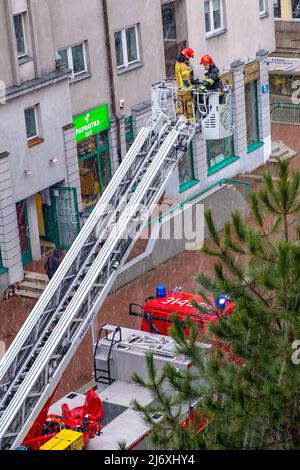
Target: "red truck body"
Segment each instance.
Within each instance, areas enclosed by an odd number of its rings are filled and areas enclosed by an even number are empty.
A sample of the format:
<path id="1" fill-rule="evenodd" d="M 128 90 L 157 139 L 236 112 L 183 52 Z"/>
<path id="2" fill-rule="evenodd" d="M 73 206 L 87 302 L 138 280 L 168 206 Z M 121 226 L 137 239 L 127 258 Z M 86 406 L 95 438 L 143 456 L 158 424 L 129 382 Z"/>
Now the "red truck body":
<path id="1" fill-rule="evenodd" d="M 158 286 L 156 297 L 151 297 L 147 298 L 142 306 L 134 303 L 130 304 L 130 315 L 137 316 L 142 318 L 141 327 L 142 331 L 164 335 L 169 335 L 172 322 L 172 315 L 177 314 L 179 319 L 183 321 L 189 316 L 199 327 L 201 334 L 205 334 L 209 323 L 213 322 L 217 322 L 219 318 L 226 317 L 234 312 L 235 308 L 234 302 L 227 296 L 222 296 L 222 307 L 218 306 L 218 301 L 212 298 L 208 298 L 209 303 L 199 295 L 172 291 L 164 291 L 163 286 Z M 244 361 L 232 352 L 230 345 L 222 346 L 216 337 L 213 340 L 213 347 L 218 348 L 224 352 L 232 363 L 239 366 L 244 366 Z M 205 309 L 206 313 L 199 310 L 191 304 L 192 300 L 196 301 L 198 305 Z"/>
<path id="2" fill-rule="evenodd" d="M 206 331 L 207 327 L 210 322 L 217 322 L 219 317 L 221 317 L 232 314 L 236 305 L 230 300 L 226 300 L 226 304 L 224 309 L 220 310 L 216 307 L 215 302 L 213 298 L 209 299 L 211 305 L 204 301 L 202 297 L 198 295 L 178 292 L 177 293 L 167 292 L 165 297 L 157 297 L 146 300 L 142 307 L 145 313 L 152 317 L 152 325 L 158 330 L 159 334 L 168 335 L 171 324 L 171 317 L 173 314 L 177 314 L 179 319 L 183 321 L 185 318 L 190 317 L 199 327 L 204 332 Z M 145 315 L 142 320 L 141 329 L 144 331 L 151 332 L 151 326 Z M 207 313 L 200 312 L 200 311 L 190 303 L 192 299 L 198 303 L 202 307 L 206 309 Z"/>

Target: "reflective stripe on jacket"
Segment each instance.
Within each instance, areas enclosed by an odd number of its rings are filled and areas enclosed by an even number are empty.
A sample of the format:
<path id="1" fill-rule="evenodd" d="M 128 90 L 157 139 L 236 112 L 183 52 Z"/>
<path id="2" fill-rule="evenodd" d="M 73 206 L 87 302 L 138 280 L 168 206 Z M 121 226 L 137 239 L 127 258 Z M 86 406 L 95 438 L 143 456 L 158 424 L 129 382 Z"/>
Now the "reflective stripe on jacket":
<path id="1" fill-rule="evenodd" d="M 180 62 L 176 62 L 175 67 L 175 74 L 176 78 L 177 86 L 181 87 L 194 88 L 191 84 L 191 68 L 185 63 Z"/>
<path id="2" fill-rule="evenodd" d="M 219 69 L 214 65 L 212 65 L 205 74 L 205 78 L 204 81 L 208 89 L 214 89 L 221 88 L 222 85 L 221 80 L 221 75 Z"/>

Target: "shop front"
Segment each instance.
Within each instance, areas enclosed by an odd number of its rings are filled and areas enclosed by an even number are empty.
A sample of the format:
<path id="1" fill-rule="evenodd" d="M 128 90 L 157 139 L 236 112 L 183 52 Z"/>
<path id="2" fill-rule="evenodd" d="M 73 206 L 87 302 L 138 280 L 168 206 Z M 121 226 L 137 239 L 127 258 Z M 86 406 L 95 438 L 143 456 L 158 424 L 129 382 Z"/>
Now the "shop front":
<path id="1" fill-rule="evenodd" d="M 103 105 L 84 114 L 74 117 L 73 123 L 74 123 L 79 163 L 80 178 L 83 210 L 90 211 L 94 208 L 103 192 L 109 183 L 112 175 L 110 158 L 108 130 L 110 126 L 108 105 Z"/>

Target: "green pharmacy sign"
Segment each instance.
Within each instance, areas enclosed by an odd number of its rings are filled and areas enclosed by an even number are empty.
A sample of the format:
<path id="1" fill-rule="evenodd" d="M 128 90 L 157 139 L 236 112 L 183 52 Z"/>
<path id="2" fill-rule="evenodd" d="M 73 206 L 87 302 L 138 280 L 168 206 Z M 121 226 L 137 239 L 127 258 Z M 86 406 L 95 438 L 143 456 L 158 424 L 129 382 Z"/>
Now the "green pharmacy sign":
<path id="1" fill-rule="evenodd" d="M 93 109 L 86 113 L 73 118 L 73 123 L 75 128 L 75 132 L 76 142 L 79 142 L 89 137 L 108 129 L 110 127 L 109 116 L 109 112 L 108 105 L 106 104 L 97 108 Z"/>

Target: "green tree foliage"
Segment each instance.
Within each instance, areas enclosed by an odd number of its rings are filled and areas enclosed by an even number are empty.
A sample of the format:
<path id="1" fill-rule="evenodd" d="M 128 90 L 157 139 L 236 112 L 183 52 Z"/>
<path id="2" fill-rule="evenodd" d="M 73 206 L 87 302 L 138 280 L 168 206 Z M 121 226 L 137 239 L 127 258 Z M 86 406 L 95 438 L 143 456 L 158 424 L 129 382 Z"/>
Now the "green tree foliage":
<path id="1" fill-rule="evenodd" d="M 150 391 L 155 399 L 157 406 L 152 408 L 135 404 L 136 409 L 141 412 L 152 429 L 152 443 L 156 448 L 167 449 L 300 449 L 300 366 L 292 359 L 296 340 L 300 340 L 300 201 L 299 195 L 300 177 L 299 171 L 291 171 L 287 161 L 278 161 L 279 177 L 274 180 L 269 172 L 265 172 L 263 187 L 251 193 L 251 218 L 246 222 L 237 211 L 232 213 L 231 222 L 226 224 L 222 235 L 217 234 L 210 211 L 206 212 L 206 221 L 212 238 L 203 248 L 205 254 L 217 257 L 214 279 L 210 279 L 203 272 L 197 275 L 201 295 L 227 293 L 236 303 L 235 313 L 210 325 L 205 341 L 213 343 L 212 336 L 220 338 L 220 346 L 229 347 L 245 364 L 238 366 L 222 348 L 211 347 L 208 359 L 200 343 L 203 339 L 194 325 L 187 321 L 190 334 L 184 334 L 179 320 L 174 322 L 171 333 L 177 344 L 178 352 L 186 355 L 192 361 L 193 369 L 181 373 L 169 364 L 158 377 L 156 372 L 152 355 L 147 357 L 149 376 L 147 383 L 135 374 L 135 382 Z M 180 416 L 189 404 L 198 399 L 198 416 L 210 416 L 212 421 L 203 433 L 197 433 L 195 420 L 184 430 L 180 424 Z M 161 420 L 153 420 L 153 414 L 160 415 Z"/>

